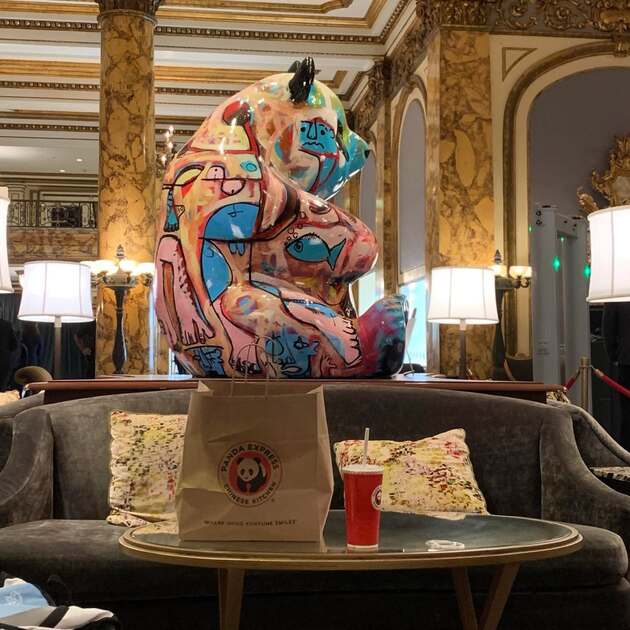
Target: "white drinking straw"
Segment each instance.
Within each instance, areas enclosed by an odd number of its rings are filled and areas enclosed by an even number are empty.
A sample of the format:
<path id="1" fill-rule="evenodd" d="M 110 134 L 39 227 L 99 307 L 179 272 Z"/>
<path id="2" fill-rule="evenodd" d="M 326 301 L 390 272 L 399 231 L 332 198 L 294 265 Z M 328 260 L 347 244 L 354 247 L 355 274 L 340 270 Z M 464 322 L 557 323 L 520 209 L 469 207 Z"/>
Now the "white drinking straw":
<path id="1" fill-rule="evenodd" d="M 368 462 L 368 447 L 370 430 L 368 426 L 367 428 L 366 426 L 364 435 L 363 456 L 363 463 L 365 466 Z"/>

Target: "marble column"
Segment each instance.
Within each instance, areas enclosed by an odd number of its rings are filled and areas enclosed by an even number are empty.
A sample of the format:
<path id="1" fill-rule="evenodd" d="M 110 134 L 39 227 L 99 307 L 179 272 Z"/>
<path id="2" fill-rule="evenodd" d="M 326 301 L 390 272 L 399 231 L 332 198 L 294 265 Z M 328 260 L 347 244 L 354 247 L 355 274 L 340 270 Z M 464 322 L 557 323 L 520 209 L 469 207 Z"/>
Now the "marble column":
<path id="1" fill-rule="evenodd" d="M 489 34 L 471 31 L 443 30 L 435 35 L 428 46 L 427 103 L 427 227 L 426 250 L 427 272 L 433 267 L 442 265 L 491 266 L 494 253 L 494 207 Z M 429 370 L 456 374 L 459 354 L 458 327 L 441 326 L 439 341 L 429 341 Z M 476 326 L 470 328 L 467 337 L 470 369 L 480 378 L 489 378 L 492 364 L 491 350 L 494 326 Z"/>
<path id="2" fill-rule="evenodd" d="M 154 97 L 154 64 L 153 59 L 155 14 L 161 0 L 97 0 L 100 8 L 99 23 L 101 32 L 100 137 L 99 170 L 99 258 L 114 259 L 118 245 L 122 244 L 127 258 L 140 262 L 152 261 L 155 243 L 156 177 Z M 149 369 L 150 321 L 150 290 L 142 285 L 128 290 L 124 313 L 124 328 L 128 358 L 124 369 L 125 373 L 147 373 Z M 115 300 L 113 291 L 103 287 L 99 292 L 102 299 L 97 316 L 96 374 L 111 374 L 114 369 L 111 357 L 115 331 Z"/>

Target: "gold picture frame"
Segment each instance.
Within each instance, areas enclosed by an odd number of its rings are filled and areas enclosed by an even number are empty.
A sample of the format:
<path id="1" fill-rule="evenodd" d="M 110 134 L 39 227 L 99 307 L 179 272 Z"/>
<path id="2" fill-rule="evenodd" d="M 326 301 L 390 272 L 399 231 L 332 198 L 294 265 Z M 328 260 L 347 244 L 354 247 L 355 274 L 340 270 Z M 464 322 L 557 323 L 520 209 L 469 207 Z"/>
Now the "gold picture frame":
<path id="1" fill-rule="evenodd" d="M 593 171 L 591 182 L 593 189 L 600 193 L 608 202 L 609 207 L 630 204 L 630 135 L 615 137 L 615 147 L 609 152 L 609 168 L 603 174 Z M 586 215 L 600 209 L 592 196 L 581 187 L 577 192 L 578 200 L 583 211 Z"/>

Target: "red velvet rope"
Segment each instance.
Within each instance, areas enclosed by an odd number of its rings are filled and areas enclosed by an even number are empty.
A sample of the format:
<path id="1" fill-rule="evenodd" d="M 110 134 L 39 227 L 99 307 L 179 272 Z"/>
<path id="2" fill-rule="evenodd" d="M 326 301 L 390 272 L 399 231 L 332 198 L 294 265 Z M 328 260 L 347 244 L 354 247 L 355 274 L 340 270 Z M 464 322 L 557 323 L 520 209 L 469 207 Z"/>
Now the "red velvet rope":
<path id="1" fill-rule="evenodd" d="M 567 382 L 564 386 L 567 391 L 571 389 L 573 387 L 577 380 L 579 375 L 579 369 Z"/>
<path id="2" fill-rule="evenodd" d="M 604 382 L 624 396 L 630 398 L 630 390 L 624 387 L 616 382 L 605 374 L 600 370 L 593 368 L 593 372 Z"/>

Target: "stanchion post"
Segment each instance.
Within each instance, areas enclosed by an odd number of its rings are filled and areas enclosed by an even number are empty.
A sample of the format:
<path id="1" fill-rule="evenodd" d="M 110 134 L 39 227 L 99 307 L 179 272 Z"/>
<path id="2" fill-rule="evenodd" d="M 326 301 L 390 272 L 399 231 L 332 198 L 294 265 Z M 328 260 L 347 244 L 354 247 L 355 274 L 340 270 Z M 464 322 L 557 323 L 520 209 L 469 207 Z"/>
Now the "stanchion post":
<path id="1" fill-rule="evenodd" d="M 581 398 L 581 407 L 587 411 L 588 411 L 589 399 L 589 386 L 590 364 L 589 357 L 580 357 L 579 378 L 580 378 Z"/>

